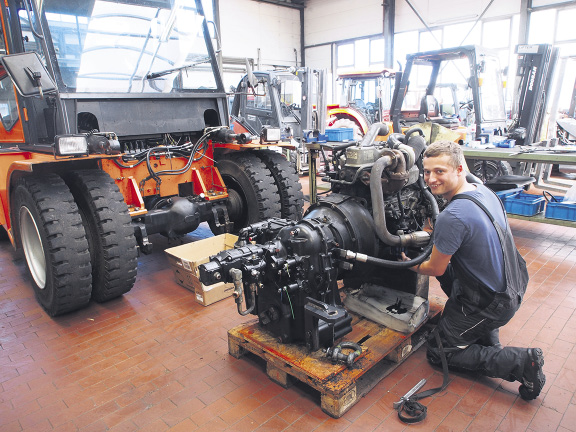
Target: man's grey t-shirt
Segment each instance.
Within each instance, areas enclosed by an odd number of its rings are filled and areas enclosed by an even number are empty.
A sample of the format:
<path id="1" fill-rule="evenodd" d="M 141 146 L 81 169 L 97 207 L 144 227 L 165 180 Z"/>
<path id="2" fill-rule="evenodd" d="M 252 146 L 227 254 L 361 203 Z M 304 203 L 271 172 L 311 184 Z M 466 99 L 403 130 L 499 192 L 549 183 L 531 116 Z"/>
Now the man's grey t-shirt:
<path id="1" fill-rule="evenodd" d="M 493 291 L 504 292 L 506 287 L 504 271 L 504 263 L 501 246 L 496 230 L 486 213 L 472 201 L 465 199 L 457 199 L 450 202 L 438 217 L 434 229 L 434 243 L 439 252 L 448 255 L 452 255 L 452 263 L 465 269 Z M 484 204 L 501 227 L 506 228 L 506 217 L 499 199 L 493 192 L 483 185 L 475 185 L 477 190 L 464 193 L 474 197 Z"/>

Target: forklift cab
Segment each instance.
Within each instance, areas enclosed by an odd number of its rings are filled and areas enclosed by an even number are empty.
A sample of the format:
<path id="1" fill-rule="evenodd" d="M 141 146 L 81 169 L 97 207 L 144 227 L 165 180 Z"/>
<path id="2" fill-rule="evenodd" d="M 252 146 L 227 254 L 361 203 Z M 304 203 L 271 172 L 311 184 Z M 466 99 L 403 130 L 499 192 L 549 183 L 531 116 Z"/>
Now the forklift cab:
<path id="1" fill-rule="evenodd" d="M 476 136 L 479 136 L 483 129 L 504 129 L 506 125 L 506 116 L 502 81 L 498 58 L 495 53 L 477 46 L 464 46 L 407 55 L 406 66 L 399 79 L 399 83 L 395 90 L 391 106 L 391 114 L 393 125 L 395 131 L 407 126 L 425 121 L 430 121 L 452 129 L 474 125 Z M 452 95 L 441 90 L 451 86 L 458 89 L 466 88 L 467 96 L 455 103 Z M 465 107 L 469 107 L 470 115 L 465 115 Z"/>
<path id="2" fill-rule="evenodd" d="M 14 123 L 13 130 L 21 127 L 21 135 L 7 138 L 5 146 L 18 144 L 19 149 L 52 154 L 56 136 L 112 131 L 119 136 L 148 135 L 202 130 L 207 126 L 220 125 L 227 116 L 227 108 L 215 99 L 225 94 L 202 14 L 200 3 L 135 0 L 102 1 L 90 0 L 71 2 L 60 0 L 47 0 L 35 2 L 7 0 L 5 9 L 1 11 L 3 25 L 11 27 L 4 30 L 6 58 L 24 54 L 36 54 L 53 82 L 53 91 L 49 92 L 44 78 L 43 95 L 26 95 L 19 91 L 15 96 L 20 109 L 19 118 L 27 120 Z M 7 119 L 2 123 L 6 129 L 15 117 L 6 110 L 14 107 L 7 101 L 0 108 L 0 114 Z M 155 101 L 153 108 L 143 109 L 143 101 Z M 168 112 L 186 112 L 186 116 L 167 115 Z M 19 71 L 25 71 L 28 65 L 22 64 Z M 10 86 L 6 80 L 6 98 Z M 126 120 L 126 113 L 135 114 Z"/>
<path id="3" fill-rule="evenodd" d="M 395 71 L 387 69 L 371 72 L 347 72 L 339 75 L 338 80 L 341 84 L 340 107 L 352 107 L 364 115 L 370 124 L 389 121 L 390 102 L 392 94 Z"/>
<path id="4" fill-rule="evenodd" d="M 290 68 L 272 71 L 258 71 L 245 75 L 238 85 L 235 94 L 231 112 L 231 124 L 245 129 L 253 135 L 260 135 L 265 125 L 281 129 L 281 140 L 301 139 L 307 131 L 316 130 L 324 132 L 325 113 L 324 90 L 324 71 L 307 68 Z"/>
<path id="5" fill-rule="evenodd" d="M 231 112 L 232 117 L 240 119 L 243 125 L 254 135 L 260 135 L 263 126 L 280 127 L 281 122 L 290 125 L 296 125 L 299 118 L 299 106 L 293 102 L 294 93 L 282 95 L 282 92 L 286 93 L 285 86 L 282 85 L 283 81 L 275 74 L 264 72 L 253 72 L 256 82 L 253 87 L 247 75 L 241 80 L 236 90 Z M 289 128 L 283 128 L 282 133 L 284 138 L 291 133 Z M 285 102 L 290 100 L 291 110 Z"/>

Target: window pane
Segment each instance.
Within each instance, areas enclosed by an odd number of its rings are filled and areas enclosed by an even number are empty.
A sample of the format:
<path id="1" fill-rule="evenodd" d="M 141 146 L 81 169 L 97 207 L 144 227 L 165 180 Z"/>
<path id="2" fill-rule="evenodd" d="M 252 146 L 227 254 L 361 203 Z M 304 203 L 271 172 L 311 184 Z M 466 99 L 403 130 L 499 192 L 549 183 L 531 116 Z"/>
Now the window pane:
<path id="1" fill-rule="evenodd" d="M 472 28 L 475 22 L 469 22 L 465 23 L 462 23 L 444 26 L 444 33 L 443 38 L 444 47 L 453 47 L 465 45 L 480 45 L 481 25 L 477 24 Z"/>
<path id="2" fill-rule="evenodd" d="M 385 49 L 384 44 L 384 39 L 383 38 L 379 39 L 374 39 L 370 41 L 370 63 L 384 63 L 384 53 Z"/>
<path id="3" fill-rule="evenodd" d="M 428 51 L 437 50 L 441 48 L 439 43 L 442 39 L 442 30 L 435 30 L 431 32 L 427 31 L 420 32 L 420 38 L 419 51 L 423 52 Z"/>
<path id="4" fill-rule="evenodd" d="M 350 43 L 348 44 L 338 45 L 337 50 L 337 63 L 338 67 L 349 66 L 354 66 L 354 44 Z"/>
<path id="5" fill-rule="evenodd" d="M 575 83 L 576 71 L 576 59 L 568 59 L 566 62 L 566 67 L 560 79 L 561 91 L 559 92 L 558 111 L 564 115 L 568 114 L 569 109 L 572 101 L 572 96 L 574 88 Z"/>
<path id="6" fill-rule="evenodd" d="M 566 44 L 556 45 L 559 49 L 559 57 L 576 57 L 576 43 L 568 43 L 570 44 Z"/>
<path id="7" fill-rule="evenodd" d="M 410 32 L 398 33 L 394 35 L 394 55 L 395 63 L 399 63 L 404 66 L 406 59 L 406 55 L 410 53 L 414 53 L 418 51 L 418 39 L 419 33 L 416 31 L 412 31 Z"/>
<path id="8" fill-rule="evenodd" d="M 355 41 L 355 57 L 354 68 L 357 70 L 365 70 L 369 68 L 370 58 L 370 45 L 368 39 L 361 39 Z"/>
<path id="9" fill-rule="evenodd" d="M 528 43 L 532 44 L 553 43 L 554 41 L 554 27 L 556 11 L 552 9 L 550 10 L 538 11 L 531 14 L 529 26 L 529 34 Z"/>
<path id="10" fill-rule="evenodd" d="M 558 14 L 558 24 L 556 28 L 556 41 L 576 40 L 576 33 L 574 30 L 574 24 L 576 21 L 576 9 L 570 9 L 564 10 Z"/>
<path id="11" fill-rule="evenodd" d="M 127 92 L 136 93 L 177 92 L 195 89 L 216 89 L 216 80 L 211 57 L 208 52 L 204 35 L 204 18 L 190 2 L 166 3 L 164 8 L 146 1 L 119 2 L 96 0 L 87 8 L 76 2 L 70 2 L 69 14 L 61 14 L 61 0 L 43 0 L 42 4 L 55 47 L 55 52 L 64 83 L 69 91 L 92 93 L 123 93 Z M 19 13 L 24 32 L 31 31 L 27 13 L 21 9 Z M 31 38 L 25 49 L 35 49 Z"/>
<path id="12" fill-rule="evenodd" d="M 509 47 L 510 43 L 509 37 L 510 35 L 510 19 L 494 21 L 485 22 L 483 25 L 483 46 L 490 48 L 504 48 Z"/>

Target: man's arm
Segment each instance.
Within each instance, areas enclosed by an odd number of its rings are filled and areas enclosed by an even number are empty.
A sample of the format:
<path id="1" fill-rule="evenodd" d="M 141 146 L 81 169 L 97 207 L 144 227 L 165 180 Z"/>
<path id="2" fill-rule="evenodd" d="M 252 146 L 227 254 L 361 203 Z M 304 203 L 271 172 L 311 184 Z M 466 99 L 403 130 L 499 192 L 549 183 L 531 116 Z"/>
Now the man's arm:
<path id="1" fill-rule="evenodd" d="M 447 255 L 439 252 L 435 245 L 433 247 L 432 252 L 429 260 L 425 261 L 417 266 L 410 267 L 409 269 L 415 272 L 423 275 L 434 276 L 439 276 L 443 275 L 451 259 L 452 255 Z M 402 253 L 403 261 L 409 259 Z"/>

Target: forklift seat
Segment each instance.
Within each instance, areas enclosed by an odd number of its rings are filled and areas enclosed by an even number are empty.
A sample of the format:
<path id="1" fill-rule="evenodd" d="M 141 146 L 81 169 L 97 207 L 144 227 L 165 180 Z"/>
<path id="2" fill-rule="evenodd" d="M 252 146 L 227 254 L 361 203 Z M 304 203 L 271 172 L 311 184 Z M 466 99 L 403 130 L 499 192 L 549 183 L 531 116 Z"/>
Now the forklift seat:
<path id="1" fill-rule="evenodd" d="M 427 95 L 422 98 L 420 110 L 419 115 L 422 116 L 422 115 L 426 116 L 426 119 L 433 122 L 441 125 L 447 128 L 456 128 L 461 125 L 457 117 L 448 117 L 444 118 L 441 114 L 440 110 L 440 106 L 437 99 L 432 95 Z"/>
<path id="2" fill-rule="evenodd" d="M 535 178 L 530 176 L 512 175 L 504 175 L 495 177 L 487 181 L 485 184 L 487 187 L 494 191 L 501 191 L 510 189 L 521 188 L 527 189 L 529 185 L 535 182 L 537 180 Z"/>
<path id="3" fill-rule="evenodd" d="M 440 116 L 440 109 L 439 104 L 436 98 L 432 95 L 426 95 L 421 99 L 420 115 L 424 114 L 428 118 L 434 118 Z"/>

